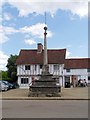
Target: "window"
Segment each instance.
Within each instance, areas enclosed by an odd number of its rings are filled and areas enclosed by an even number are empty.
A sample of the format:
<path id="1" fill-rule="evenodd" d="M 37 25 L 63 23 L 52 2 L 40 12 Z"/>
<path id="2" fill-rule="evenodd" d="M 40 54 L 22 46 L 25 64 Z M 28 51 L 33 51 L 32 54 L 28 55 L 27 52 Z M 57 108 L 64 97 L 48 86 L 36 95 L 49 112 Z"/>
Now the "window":
<path id="1" fill-rule="evenodd" d="M 21 78 L 21 84 L 28 84 L 28 78 Z"/>
<path id="2" fill-rule="evenodd" d="M 25 70 L 30 70 L 30 65 L 25 65 Z"/>
<path id="3" fill-rule="evenodd" d="M 42 69 L 42 65 L 40 65 L 40 69 Z"/>
<path id="4" fill-rule="evenodd" d="M 54 65 L 54 71 L 58 71 L 59 69 L 59 65 Z"/>
<path id="5" fill-rule="evenodd" d="M 90 72 L 90 69 L 87 69 L 87 72 Z"/>
<path id="6" fill-rule="evenodd" d="M 90 76 L 88 76 L 88 80 L 90 81 Z"/>
<path id="7" fill-rule="evenodd" d="M 70 76 L 65 76 L 65 82 L 69 82 L 70 84 Z"/>
<path id="8" fill-rule="evenodd" d="M 70 72 L 70 69 L 66 69 L 66 72 Z"/>

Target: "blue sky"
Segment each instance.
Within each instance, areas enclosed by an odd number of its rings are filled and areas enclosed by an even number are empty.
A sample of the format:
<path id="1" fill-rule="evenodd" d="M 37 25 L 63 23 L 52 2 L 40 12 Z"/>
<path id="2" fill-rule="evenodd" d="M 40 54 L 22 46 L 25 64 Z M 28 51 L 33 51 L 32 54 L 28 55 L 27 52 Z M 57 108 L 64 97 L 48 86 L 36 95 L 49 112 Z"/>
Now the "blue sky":
<path id="1" fill-rule="evenodd" d="M 18 1 L 20 0 L 3 0 L 0 6 L 1 6 L 1 11 L 0 24 L 1 22 L 0 29 L 0 35 L 2 39 L 0 39 L 0 68 L 1 70 L 5 69 L 5 65 L 7 64 L 7 60 L 11 53 L 12 54 L 19 54 L 20 49 L 32 49 L 37 48 L 37 43 L 42 43 L 43 45 L 43 32 L 44 32 L 43 28 L 45 25 L 45 18 L 44 14 L 46 10 L 46 22 L 48 27 L 47 36 L 47 41 L 48 45 L 47 45 L 49 49 L 59 49 L 66 48 L 67 50 L 67 58 L 71 58 L 88 57 L 88 0 L 84 1 L 84 0 L 73 0 L 56 0 L 58 1 L 52 0 L 52 2 L 45 2 L 48 0 L 42 0 L 42 2 L 39 0 L 28 0 L 20 2 Z"/>

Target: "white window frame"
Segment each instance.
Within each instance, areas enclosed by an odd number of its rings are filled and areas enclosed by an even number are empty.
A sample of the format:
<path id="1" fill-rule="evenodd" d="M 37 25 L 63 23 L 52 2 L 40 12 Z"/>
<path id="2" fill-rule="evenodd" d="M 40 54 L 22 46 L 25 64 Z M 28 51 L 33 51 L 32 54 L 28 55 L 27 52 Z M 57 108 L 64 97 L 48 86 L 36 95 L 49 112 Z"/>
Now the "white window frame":
<path id="1" fill-rule="evenodd" d="M 29 79 L 27 78 L 21 78 L 21 84 L 28 84 L 29 83 Z"/>

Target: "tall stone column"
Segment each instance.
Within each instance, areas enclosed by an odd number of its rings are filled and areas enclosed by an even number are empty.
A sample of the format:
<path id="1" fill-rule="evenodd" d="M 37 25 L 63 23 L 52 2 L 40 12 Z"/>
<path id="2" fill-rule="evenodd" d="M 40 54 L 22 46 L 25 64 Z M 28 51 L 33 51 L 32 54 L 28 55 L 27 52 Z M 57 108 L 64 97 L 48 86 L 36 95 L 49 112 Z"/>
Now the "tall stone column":
<path id="1" fill-rule="evenodd" d="M 47 31 L 46 33 L 47 27 L 44 27 L 45 32 L 44 33 L 44 65 L 47 65 L 48 64 L 48 60 L 47 51 L 47 43 L 46 39 Z"/>
<path id="2" fill-rule="evenodd" d="M 47 48 L 47 44 L 46 37 L 47 33 L 46 30 L 47 32 L 47 27 L 45 25 L 44 30 L 45 30 L 44 35 L 44 59 L 43 63 L 42 74 L 45 74 L 43 75 L 47 74 L 46 75 L 49 74 L 49 70 L 48 61 Z"/>

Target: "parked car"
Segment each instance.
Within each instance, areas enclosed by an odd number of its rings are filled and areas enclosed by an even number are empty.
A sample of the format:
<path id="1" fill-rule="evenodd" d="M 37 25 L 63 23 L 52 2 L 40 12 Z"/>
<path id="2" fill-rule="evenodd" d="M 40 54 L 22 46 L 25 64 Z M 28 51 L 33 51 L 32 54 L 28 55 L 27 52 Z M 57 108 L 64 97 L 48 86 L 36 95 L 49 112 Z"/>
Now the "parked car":
<path id="1" fill-rule="evenodd" d="M 14 89 L 19 87 L 19 86 L 16 82 L 12 83 L 9 82 L 5 80 L 2 80 L 3 82 L 9 85 L 9 89 Z"/>
<path id="2" fill-rule="evenodd" d="M 12 84 L 5 80 L 3 80 L 1 81 L 9 86 L 9 89 L 12 89 L 13 88 L 13 84 Z"/>
<path id="3" fill-rule="evenodd" d="M 1 80 L 0 82 L 0 91 L 6 91 L 10 88 L 9 87 L 5 82 L 4 84 Z"/>
<path id="4" fill-rule="evenodd" d="M 11 83 L 13 84 L 13 88 L 19 88 L 19 87 L 18 83 L 14 82 L 16 83 Z"/>
<path id="5" fill-rule="evenodd" d="M 9 85 L 9 89 L 14 89 L 19 87 L 17 83 L 11 83 L 5 80 L 2 80 L 2 82 L 7 83 L 5 84 Z"/>

